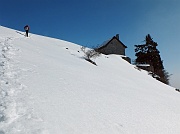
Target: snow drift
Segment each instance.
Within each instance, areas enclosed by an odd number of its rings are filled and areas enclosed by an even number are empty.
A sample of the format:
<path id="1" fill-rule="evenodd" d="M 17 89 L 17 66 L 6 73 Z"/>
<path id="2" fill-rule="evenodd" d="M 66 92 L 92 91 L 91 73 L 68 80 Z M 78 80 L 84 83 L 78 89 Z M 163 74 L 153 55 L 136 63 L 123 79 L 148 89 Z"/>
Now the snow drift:
<path id="1" fill-rule="evenodd" d="M 65 41 L 37 35 L 30 33 L 30 37 L 25 37 L 23 32 L 10 29 L 0 26 L 0 103 L 0 134 L 89 134 L 152 134 L 156 133 L 161 134 L 176 134 L 180 133 L 180 93 L 175 91 L 175 89 L 156 80 L 149 76 L 147 72 L 138 69 L 124 60 L 119 55 L 102 55 L 95 60 L 97 67 L 84 59 L 84 54 L 81 50 L 81 46 Z"/>

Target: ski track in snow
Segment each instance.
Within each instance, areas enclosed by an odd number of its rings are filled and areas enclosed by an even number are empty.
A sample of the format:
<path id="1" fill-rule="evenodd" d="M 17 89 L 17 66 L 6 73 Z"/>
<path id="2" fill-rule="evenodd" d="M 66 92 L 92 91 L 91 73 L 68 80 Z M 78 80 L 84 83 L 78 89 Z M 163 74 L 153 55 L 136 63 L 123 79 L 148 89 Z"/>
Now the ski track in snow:
<path id="1" fill-rule="evenodd" d="M 41 119 L 34 113 L 33 108 L 28 107 L 26 106 L 31 106 L 33 105 L 33 101 L 28 93 L 27 88 L 26 86 L 21 83 L 21 79 L 26 76 L 26 72 L 31 71 L 33 70 L 29 69 L 22 69 L 18 68 L 18 62 L 16 59 L 17 56 L 19 56 L 20 50 L 13 46 L 13 40 L 17 39 L 18 38 L 7 37 L 3 37 L 5 38 L 0 37 L 0 91 L 0 134 L 48 134 L 48 133 L 43 127 L 43 120 Z"/>

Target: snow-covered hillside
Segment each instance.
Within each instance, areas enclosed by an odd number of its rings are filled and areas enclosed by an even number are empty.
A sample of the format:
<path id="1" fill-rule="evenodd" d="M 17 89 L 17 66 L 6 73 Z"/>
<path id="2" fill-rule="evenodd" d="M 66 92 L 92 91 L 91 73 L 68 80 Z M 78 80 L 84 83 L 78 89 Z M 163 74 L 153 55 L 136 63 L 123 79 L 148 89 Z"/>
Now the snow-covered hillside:
<path id="1" fill-rule="evenodd" d="M 84 60 L 84 55 L 80 48 L 81 46 L 68 42 L 60 40 L 32 34 L 28 37 L 24 37 L 22 32 L 10 29 L 0 26 L 0 134 L 180 134 L 180 93 L 175 91 L 175 89 L 160 82 L 155 80 L 144 71 L 136 69 L 135 67 L 124 60 L 120 56 L 114 55 L 102 55 L 96 59 L 97 66 L 94 65 Z"/>

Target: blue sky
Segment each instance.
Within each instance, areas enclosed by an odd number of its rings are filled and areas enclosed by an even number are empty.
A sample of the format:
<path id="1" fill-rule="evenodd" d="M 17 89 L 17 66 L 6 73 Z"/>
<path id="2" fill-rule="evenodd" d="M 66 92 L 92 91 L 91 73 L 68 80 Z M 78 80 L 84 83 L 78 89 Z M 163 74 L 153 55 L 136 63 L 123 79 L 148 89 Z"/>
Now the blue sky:
<path id="1" fill-rule="evenodd" d="M 135 60 L 134 45 L 138 44 L 142 44 L 146 35 L 150 34 L 154 40 L 154 41 L 158 43 L 158 48 L 166 70 L 171 74 L 171 85 L 180 88 L 180 58 L 179 54 L 180 46 L 180 0 L 0 0 L 0 25 L 19 30 L 23 30 L 24 25 L 29 24 L 30 28 L 30 32 L 38 34 L 52 37 L 76 43 L 83 46 L 94 47 L 117 34 L 120 34 L 120 40 L 127 46 L 126 55 Z"/>

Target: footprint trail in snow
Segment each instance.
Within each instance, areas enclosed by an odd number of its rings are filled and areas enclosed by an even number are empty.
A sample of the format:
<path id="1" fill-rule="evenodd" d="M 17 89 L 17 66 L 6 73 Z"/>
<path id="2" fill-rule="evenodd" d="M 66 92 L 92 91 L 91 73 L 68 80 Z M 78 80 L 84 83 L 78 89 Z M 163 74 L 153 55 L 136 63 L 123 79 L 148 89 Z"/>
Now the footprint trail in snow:
<path id="1" fill-rule="evenodd" d="M 18 66 L 18 62 L 16 59 L 16 57 L 20 56 L 20 50 L 16 48 L 13 44 L 14 39 L 16 38 L 8 37 L 3 37 L 5 38 L 0 37 L 0 134 L 33 134 L 48 134 L 48 132 L 40 125 L 43 124 L 43 120 L 39 119 L 37 115 L 34 112 L 32 107 L 27 107 L 33 105 L 33 100 L 30 99 L 27 89 L 27 87 L 21 83 L 21 79 L 23 78 L 23 74 L 24 74 L 29 70 L 25 69 L 20 69 Z"/>

